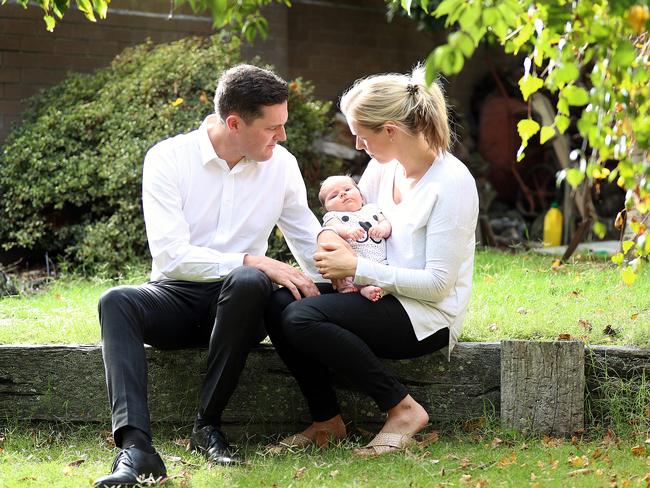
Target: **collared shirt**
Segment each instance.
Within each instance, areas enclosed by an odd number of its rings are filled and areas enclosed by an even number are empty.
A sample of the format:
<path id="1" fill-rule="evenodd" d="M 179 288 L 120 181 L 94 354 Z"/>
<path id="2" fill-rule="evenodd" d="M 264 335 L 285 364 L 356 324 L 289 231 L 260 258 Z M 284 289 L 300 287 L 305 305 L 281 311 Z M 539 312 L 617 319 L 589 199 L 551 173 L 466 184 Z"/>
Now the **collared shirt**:
<path id="1" fill-rule="evenodd" d="M 276 223 L 284 235 L 291 251 L 303 270 L 314 279 L 321 279 L 313 263 L 317 234 L 321 227 L 307 204 L 306 189 L 295 157 L 284 148 L 277 145 L 268 161 L 258 162 L 243 159 L 231 169 L 216 153 L 209 138 L 206 118 L 197 130 L 170 138 L 153 146 L 145 157 L 143 175 L 143 208 L 149 247 L 153 259 L 151 280 L 167 278 L 191 281 L 214 281 L 222 279 L 235 268 L 242 265 L 246 254 L 263 256 L 267 250 L 269 236 Z"/>
<path id="2" fill-rule="evenodd" d="M 437 159 L 408 195 L 398 205 L 393 200 L 394 177 L 398 161 L 381 164 L 374 160 L 370 162 L 360 181 L 359 186 L 369 202 L 377 203 L 392 226 L 391 237 L 386 240 L 388 267 L 359 256 L 354 283 L 362 285 L 376 285 L 393 294 L 400 301 L 410 318 L 416 337 L 421 340 L 446 327 L 450 329 L 449 354 L 458 340 L 471 295 L 475 242 L 475 232 L 478 214 L 478 195 L 475 181 L 465 165 L 452 155 L 445 153 Z"/>

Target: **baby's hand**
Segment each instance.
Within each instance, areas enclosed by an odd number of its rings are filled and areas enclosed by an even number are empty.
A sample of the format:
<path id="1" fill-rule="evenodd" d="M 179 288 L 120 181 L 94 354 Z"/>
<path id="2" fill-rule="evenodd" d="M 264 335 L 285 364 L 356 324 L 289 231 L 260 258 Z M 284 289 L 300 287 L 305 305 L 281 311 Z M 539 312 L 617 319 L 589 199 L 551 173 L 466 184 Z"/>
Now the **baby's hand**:
<path id="1" fill-rule="evenodd" d="M 366 232 L 362 227 L 358 227 L 358 228 L 350 230 L 348 234 L 348 239 L 356 241 L 364 238 L 366 234 Z"/>
<path id="2" fill-rule="evenodd" d="M 369 229 L 368 234 L 371 237 L 377 239 L 388 238 L 391 232 L 378 226 L 374 226 Z"/>

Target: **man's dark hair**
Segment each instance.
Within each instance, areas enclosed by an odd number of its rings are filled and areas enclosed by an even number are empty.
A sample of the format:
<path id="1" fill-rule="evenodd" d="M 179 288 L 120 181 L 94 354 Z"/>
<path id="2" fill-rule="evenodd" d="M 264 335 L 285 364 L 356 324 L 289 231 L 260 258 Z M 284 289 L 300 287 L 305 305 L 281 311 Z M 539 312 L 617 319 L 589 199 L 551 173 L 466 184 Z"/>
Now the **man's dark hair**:
<path id="1" fill-rule="evenodd" d="M 248 123 L 252 120 L 262 115 L 262 106 L 269 106 L 279 104 L 288 100 L 288 87 L 287 82 L 272 72 L 258 67 L 246 64 L 241 64 L 227 70 L 219 78 L 215 94 L 215 112 L 223 120 L 232 113 L 236 113 Z"/>

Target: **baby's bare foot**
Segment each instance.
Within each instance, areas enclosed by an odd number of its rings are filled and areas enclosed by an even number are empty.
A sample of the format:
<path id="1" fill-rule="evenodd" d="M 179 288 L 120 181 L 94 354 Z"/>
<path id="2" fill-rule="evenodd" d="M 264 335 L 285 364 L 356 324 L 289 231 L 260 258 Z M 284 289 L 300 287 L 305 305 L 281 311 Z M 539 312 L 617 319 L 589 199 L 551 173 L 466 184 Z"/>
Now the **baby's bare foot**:
<path id="1" fill-rule="evenodd" d="M 374 302 L 378 301 L 382 295 L 382 288 L 370 285 L 361 288 L 360 293 L 365 297 L 370 300 Z"/>

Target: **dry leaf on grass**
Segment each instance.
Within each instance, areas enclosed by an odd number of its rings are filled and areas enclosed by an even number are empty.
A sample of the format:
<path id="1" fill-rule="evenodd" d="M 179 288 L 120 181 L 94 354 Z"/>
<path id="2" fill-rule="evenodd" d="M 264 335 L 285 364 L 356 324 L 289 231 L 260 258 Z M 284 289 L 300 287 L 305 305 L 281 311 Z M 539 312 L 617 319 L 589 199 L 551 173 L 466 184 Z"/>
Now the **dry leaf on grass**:
<path id="1" fill-rule="evenodd" d="M 439 440 L 440 436 L 440 435 L 439 431 L 435 431 L 435 430 L 430 432 L 423 436 L 421 440 L 417 443 L 419 447 L 425 447 L 435 443 Z"/>
<path id="2" fill-rule="evenodd" d="M 78 459 L 76 460 L 71 462 L 66 466 L 74 467 L 78 466 L 85 462 L 85 459 Z"/>
<path id="3" fill-rule="evenodd" d="M 293 478 L 296 479 L 298 479 L 302 477 L 306 473 L 307 469 L 306 467 L 302 467 L 295 471 Z"/>
<path id="4" fill-rule="evenodd" d="M 589 474 L 593 472 L 594 471 L 590 468 L 580 468 L 582 469 L 577 469 L 573 471 L 568 472 L 567 475 L 572 477 L 581 474 Z"/>
<path id="5" fill-rule="evenodd" d="M 640 456 L 644 455 L 645 451 L 645 450 L 644 446 L 640 445 L 635 445 L 637 446 L 634 446 L 630 449 L 631 453 L 635 456 Z"/>

